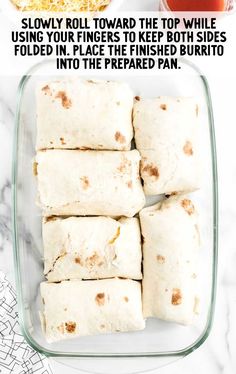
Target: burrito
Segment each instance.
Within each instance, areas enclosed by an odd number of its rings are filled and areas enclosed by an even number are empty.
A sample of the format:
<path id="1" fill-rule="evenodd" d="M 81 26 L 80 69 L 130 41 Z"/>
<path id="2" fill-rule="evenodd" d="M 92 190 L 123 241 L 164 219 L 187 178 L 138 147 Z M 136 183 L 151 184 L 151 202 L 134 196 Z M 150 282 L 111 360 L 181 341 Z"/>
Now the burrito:
<path id="1" fill-rule="evenodd" d="M 44 306 L 44 310 L 41 316 L 42 327 L 48 342 L 52 342 L 68 338 L 104 333 L 133 331 L 145 329 L 145 322 L 142 314 L 141 291 L 141 286 L 139 282 L 131 280 L 115 279 L 84 281 L 75 280 L 73 281 L 64 281 L 60 283 L 51 283 L 45 282 L 41 283 L 41 295 Z"/>
<path id="2" fill-rule="evenodd" d="M 67 150 L 47 150 L 38 152 L 36 158 L 36 172 L 38 181 L 39 203 L 43 211 L 43 215 L 97 215 L 120 216 L 132 217 L 145 205 L 145 198 L 140 179 L 139 170 L 140 155 L 137 150 L 116 152 L 114 151 L 89 151 Z"/>
<path id="3" fill-rule="evenodd" d="M 186 192 L 198 189 L 200 184 L 200 169 L 198 135 L 198 106 L 193 98 L 184 98 L 162 97 L 151 99 L 142 99 L 136 97 L 133 114 L 133 121 L 135 132 L 135 140 L 137 148 L 140 152 L 142 157 L 141 168 L 141 176 L 144 182 L 144 191 L 148 195 L 177 192 Z"/>
<path id="4" fill-rule="evenodd" d="M 194 206 L 187 196 L 172 196 L 171 197 L 152 206 L 144 209 L 140 213 L 141 229 L 143 237 L 143 266 L 144 270 L 143 277 L 143 309 L 145 317 L 154 317 L 182 324 L 191 324 L 194 319 L 194 315 L 198 313 L 197 279 L 198 273 L 198 262 L 200 241 L 197 214 Z"/>
<path id="5" fill-rule="evenodd" d="M 73 80 L 43 82 L 38 86 L 36 95 L 37 107 L 37 141 L 36 146 L 37 150 L 42 149 L 55 148 L 109 150 L 130 150 L 131 142 L 133 135 L 132 119 L 133 97 L 133 93 L 126 83 L 111 81 L 101 81 L 72 79 Z"/>
<path id="6" fill-rule="evenodd" d="M 62 219 L 49 217 L 48 219 L 44 219 L 42 227 L 44 250 L 44 272 L 49 282 L 55 282 L 70 279 L 93 279 L 119 277 L 135 279 L 142 279 L 141 266 L 142 257 L 141 248 L 141 238 L 138 218 L 123 218 L 116 220 L 109 217 L 73 217 Z"/>

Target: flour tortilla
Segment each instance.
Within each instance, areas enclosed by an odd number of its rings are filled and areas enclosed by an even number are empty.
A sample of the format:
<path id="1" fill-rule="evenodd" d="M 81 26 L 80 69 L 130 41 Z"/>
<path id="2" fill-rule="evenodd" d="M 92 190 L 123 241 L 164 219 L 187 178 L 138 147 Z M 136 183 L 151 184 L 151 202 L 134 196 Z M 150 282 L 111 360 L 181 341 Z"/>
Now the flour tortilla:
<path id="1" fill-rule="evenodd" d="M 200 241 L 197 215 L 196 210 L 192 202 L 185 196 L 173 196 L 153 206 L 143 209 L 140 214 L 141 229 L 144 241 L 143 248 L 143 265 L 144 269 L 143 280 L 143 308 L 145 317 L 157 317 L 164 320 L 172 321 L 183 324 L 189 324 L 193 322 L 195 313 L 197 313 L 198 298 L 197 293 L 198 262 Z"/>
<path id="2" fill-rule="evenodd" d="M 44 310 L 41 316 L 43 329 L 48 342 L 53 342 L 64 339 L 87 335 L 106 333 L 131 331 L 144 329 L 145 323 L 142 313 L 141 292 L 141 286 L 139 282 L 114 278 L 113 279 L 86 281 L 64 281 L 60 283 L 49 283 L 45 282 L 41 283 L 41 294 L 44 305 Z"/>
<path id="3" fill-rule="evenodd" d="M 145 199 L 139 175 L 140 153 L 136 150 L 124 152 L 102 151 L 53 150 L 38 151 L 36 158 L 39 199 L 39 203 L 43 211 L 43 215 L 97 215 L 120 216 L 132 217 L 145 205 Z"/>
<path id="4" fill-rule="evenodd" d="M 141 248 L 141 238 L 138 218 L 123 218 L 116 220 L 109 217 L 72 217 L 64 219 L 59 218 L 51 220 L 43 220 L 42 230 L 43 234 L 45 274 L 49 282 L 55 282 L 70 279 L 96 279 L 118 277 L 134 279 L 142 279 L 141 266 L 142 255 Z"/>
<path id="5" fill-rule="evenodd" d="M 127 84 L 122 82 L 72 79 L 74 80 L 68 80 L 52 81 L 40 83 L 37 89 L 37 142 L 36 146 L 37 150 L 51 148 L 74 149 L 117 150 L 130 150 L 133 133 L 132 121 L 133 93 Z"/>
<path id="6" fill-rule="evenodd" d="M 147 195 L 151 195 L 176 192 L 186 192 L 195 190 L 200 187 L 200 172 L 199 139 L 198 106 L 194 99 L 190 98 L 181 98 L 167 97 L 163 96 L 155 99 L 144 99 L 140 98 L 134 102 L 133 121 L 135 132 L 135 140 L 137 148 L 141 152 L 142 159 L 141 176 L 144 182 L 144 190 Z"/>

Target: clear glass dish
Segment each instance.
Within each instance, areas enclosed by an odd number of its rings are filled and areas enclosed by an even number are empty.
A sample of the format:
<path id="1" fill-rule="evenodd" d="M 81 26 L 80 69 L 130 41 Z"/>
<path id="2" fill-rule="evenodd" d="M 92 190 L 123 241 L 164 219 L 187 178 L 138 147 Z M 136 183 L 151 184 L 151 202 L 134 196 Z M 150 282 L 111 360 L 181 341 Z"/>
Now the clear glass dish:
<path id="1" fill-rule="evenodd" d="M 19 87 L 15 129 L 15 136 L 13 160 L 13 178 L 12 182 L 13 196 L 13 227 L 15 266 L 20 324 L 25 338 L 34 349 L 48 356 L 59 357 L 114 359 L 125 358 L 130 362 L 130 371 L 134 372 L 134 363 L 138 370 L 142 370 L 150 364 L 157 366 L 163 365 L 186 355 L 199 347 L 205 340 L 209 334 L 211 328 L 214 311 L 216 288 L 218 221 L 217 170 L 213 116 L 210 92 L 206 78 L 200 73 L 196 67 L 186 61 L 181 60 L 181 69 L 165 74 L 155 74 L 151 71 L 144 75 L 123 71 L 119 76 L 102 73 L 88 75 L 90 79 L 95 78 L 125 80 L 130 84 L 136 95 L 151 97 L 162 95 L 185 96 L 195 96 L 200 104 L 201 130 L 201 145 L 203 160 L 203 182 L 200 190 L 192 194 L 192 198 L 197 204 L 200 211 L 202 238 L 200 281 L 201 312 L 194 326 L 186 327 L 154 319 L 148 319 L 146 330 L 139 332 L 112 334 L 88 337 L 83 337 L 51 344 L 47 343 L 42 333 L 38 313 L 41 307 L 39 295 L 39 284 L 43 279 L 43 255 L 41 233 L 41 211 L 35 206 L 36 192 L 36 181 L 32 174 L 32 160 L 35 154 L 36 117 L 35 96 L 35 85 L 38 80 L 57 79 L 58 75 L 53 61 L 43 62 L 35 66 L 22 78 Z M 142 364 L 138 364 L 138 358 L 147 358 Z M 118 369 L 114 365 L 114 372 Z"/>

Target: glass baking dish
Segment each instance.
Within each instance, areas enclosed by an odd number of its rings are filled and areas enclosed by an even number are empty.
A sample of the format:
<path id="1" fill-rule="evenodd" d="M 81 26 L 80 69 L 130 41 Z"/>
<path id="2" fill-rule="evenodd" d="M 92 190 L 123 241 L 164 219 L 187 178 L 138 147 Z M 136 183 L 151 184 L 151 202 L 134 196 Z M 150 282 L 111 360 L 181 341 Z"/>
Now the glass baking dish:
<path id="1" fill-rule="evenodd" d="M 41 307 L 39 293 L 39 284 L 43 279 L 43 252 L 41 234 L 41 212 L 35 204 L 36 194 L 36 182 L 32 172 L 32 161 L 35 154 L 36 118 L 35 95 L 35 83 L 41 80 L 58 79 L 58 74 L 53 61 L 42 62 L 33 67 L 22 79 L 19 86 L 17 109 L 16 114 L 12 185 L 13 191 L 13 226 L 15 267 L 20 323 L 25 338 L 34 349 L 48 356 L 58 357 L 91 358 L 108 358 L 112 359 L 125 358 L 129 361 L 134 373 L 134 363 L 138 371 L 148 367 L 148 363 L 158 366 L 165 364 L 184 356 L 196 349 L 204 342 L 210 332 L 214 311 L 216 288 L 218 221 L 217 170 L 213 116 L 210 92 L 206 78 L 202 76 L 198 69 L 187 61 L 181 60 L 181 69 L 163 74 L 150 72 L 146 74 L 140 74 L 124 71 L 118 75 L 114 73 L 106 74 L 101 72 L 97 74 L 90 74 L 89 78 L 121 80 L 127 81 L 133 89 L 135 94 L 145 97 L 153 97 L 161 95 L 186 96 L 194 96 L 200 104 L 201 136 L 201 151 L 203 159 L 203 171 L 202 189 L 191 194 L 193 199 L 199 207 L 202 239 L 202 247 L 200 257 L 200 283 L 201 311 L 194 326 L 186 327 L 154 319 L 148 319 L 146 329 L 139 332 L 112 334 L 77 338 L 51 344 L 47 343 L 42 334 L 38 312 Z M 147 358 L 142 364 L 138 364 L 138 358 Z M 84 77 L 88 78 L 88 73 L 81 73 Z M 118 369 L 114 365 L 114 372 Z"/>

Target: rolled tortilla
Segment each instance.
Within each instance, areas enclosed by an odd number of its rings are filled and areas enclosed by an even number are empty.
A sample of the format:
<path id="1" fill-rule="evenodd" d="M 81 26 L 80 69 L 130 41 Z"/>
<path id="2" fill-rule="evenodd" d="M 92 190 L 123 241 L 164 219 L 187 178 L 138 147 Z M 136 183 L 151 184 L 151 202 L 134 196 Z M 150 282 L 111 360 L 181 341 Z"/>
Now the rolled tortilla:
<path id="1" fill-rule="evenodd" d="M 140 156 L 137 150 L 124 152 L 102 151 L 53 150 L 38 151 L 36 158 L 39 198 L 39 203 L 43 210 L 43 215 L 99 215 L 122 216 L 132 217 L 145 205 L 145 197 L 142 188 L 139 173 L 139 168 Z"/>
<path id="2" fill-rule="evenodd" d="M 133 121 L 135 132 L 135 139 L 137 148 L 140 152 L 142 157 L 141 176 L 144 182 L 144 191 L 148 195 L 177 192 L 183 192 L 192 191 L 200 187 L 200 166 L 199 155 L 198 132 L 198 106 L 193 98 L 159 97 L 154 99 L 148 99 L 136 98 L 134 106 L 133 117 Z"/>
<path id="3" fill-rule="evenodd" d="M 49 283 L 45 282 L 41 283 L 41 294 L 44 306 L 44 311 L 42 314 L 42 325 L 48 342 L 53 342 L 58 340 L 80 336 L 104 333 L 133 331 L 145 329 L 145 322 L 142 314 L 141 291 L 141 287 L 140 283 L 132 280 L 112 279 L 105 280 L 83 281 L 64 281 L 60 283 Z"/>
<path id="4" fill-rule="evenodd" d="M 138 218 L 122 218 L 117 220 L 107 217 L 72 217 L 64 219 L 56 218 L 43 221 L 44 264 L 45 264 L 44 272 L 48 280 L 52 282 L 70 279 L 93 279 L 119 277 L 135 279 L 142 279 L 141 266 L 142 255 L 141 250 L 141 242 L 139 222 Z"/>
<path id="5" fill-rule="evenodd" d="M 186 196 L 173 196 L 153 206 L 144 209 L 140 212 L 141 228 L 144 242 L 143 247 L 143 254 L 144 258 L 143 265 L 144 270 L 143 279 L 143 308 L 145 317 L 157 317 L 164 320 L 173 321 L 182 324 L 188 324 L 192 323 L 195 313 L 197 313 L 198 299 L 196 292 L 197 288 L 198 263 L 199 249 L 200 242 L 197 215 L 194 205 Z"/>
<path id="6" fill-rule="evenodd" d="M 42 149 L 54 148 L 112 150 L 130 150 L 131 142 L 133 135 L 132 119 L 133 93 L 126 83 L 111 81 L 98 81 L 73 79 L 73 80 L 45 82 L 40 84 L 37 90 L 37 142 L 36 146 L 37 150 Z"/>

